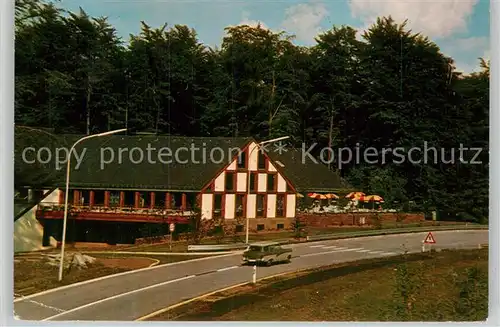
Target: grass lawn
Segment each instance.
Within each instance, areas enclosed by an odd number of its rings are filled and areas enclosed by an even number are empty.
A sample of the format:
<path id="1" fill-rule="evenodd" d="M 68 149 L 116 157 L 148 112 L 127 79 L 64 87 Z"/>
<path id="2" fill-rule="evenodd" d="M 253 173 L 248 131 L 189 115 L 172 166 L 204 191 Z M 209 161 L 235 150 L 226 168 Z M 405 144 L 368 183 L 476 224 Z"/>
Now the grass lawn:
<path id="1" fill-rule="evenodd" d="M 25 255 L 15 257 L 14 264 L 14 289 L 15 297 L 22 295 L 24 296 L 65 285 L 122 272 L 148 267 L 154 264 L 161 264 L 189 260 L 199 258 L 205 256 L 163 256 L 145 255 L 97 254 L 92 254 L 89 255 L 98 259 L 95 263 L 88 265 L 87 269 L 81 269 L 73 268 L 65 271 L 61 282 L 58 281 L 58 266 L 52 266 L 48 264 L 46 259 L 40 254 Z M 72 254 L 68 253 L 65 255 L 69 256 Z"/>
<path id="2" fill-rule="evenodd" d="M 349 264 L 337 265 L 258 282 L 256 286 L 248 285 L 205 298 L 166 312 L 149 320 L 159 321 L 172 320 L 189 321 L 211 320 L 234 321 L 465 321 L 486 320 L 488 307 L 488 249 L 475 250 L 445 251 L 435 253 L 417 254 L 387 258 L 365 260 Z"/>

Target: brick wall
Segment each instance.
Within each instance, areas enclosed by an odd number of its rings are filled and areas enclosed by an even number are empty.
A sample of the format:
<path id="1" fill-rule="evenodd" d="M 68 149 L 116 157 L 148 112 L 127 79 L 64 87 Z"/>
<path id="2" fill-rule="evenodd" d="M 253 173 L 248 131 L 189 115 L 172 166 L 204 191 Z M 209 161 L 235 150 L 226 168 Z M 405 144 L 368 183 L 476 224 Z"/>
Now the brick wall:
<path id="1" fill-rule="evenodd" d="M 294 224 L 295 220 L 294 218 L 249 218 L 249 226 L 250 232 L 263 231 L 261 232 L 270 231 L 289 230 L 293 229 Z M 237 221 L 232 219 L 225 220 L 226 224 L 239 224 L 244 226 L 246 222 L 244 219 L 238 223 Z"/>
<path id="2" fill-rule="evenodd" d="M 374 225 L 374 213 L 361 213 L 337 213 L 315 214 L 298 214 L 297 217 L 309 227 L 325 227 L 351 225 Z M 398 216 L 402 219 L 399 223 L 414 223 L 424 221 L 425 217 L 423 213 L 403 213 L 399 214 L 395 213 L 379 213 L 381 221 L 385 223 L 390 222 L 398 223 Z"/>

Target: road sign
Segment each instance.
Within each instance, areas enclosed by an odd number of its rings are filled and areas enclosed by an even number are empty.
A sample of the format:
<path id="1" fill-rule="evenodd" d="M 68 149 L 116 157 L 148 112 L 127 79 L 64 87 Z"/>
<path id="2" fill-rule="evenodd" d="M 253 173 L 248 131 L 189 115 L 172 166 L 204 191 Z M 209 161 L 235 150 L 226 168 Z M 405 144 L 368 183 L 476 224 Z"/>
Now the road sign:
<path id="1" fill-rule="evenodd" d="M 174 232 L 175 228 L 175 223 L 170 223 L 169 228 L 170 232 Z"/>
<path id="2" fill-rule="evenodd" d="M 426 237 L 424 241 L 425 244 L 432 244 L 436 243 L 436 242 L 432 234 L 432 232 L 429 232 Z"/>

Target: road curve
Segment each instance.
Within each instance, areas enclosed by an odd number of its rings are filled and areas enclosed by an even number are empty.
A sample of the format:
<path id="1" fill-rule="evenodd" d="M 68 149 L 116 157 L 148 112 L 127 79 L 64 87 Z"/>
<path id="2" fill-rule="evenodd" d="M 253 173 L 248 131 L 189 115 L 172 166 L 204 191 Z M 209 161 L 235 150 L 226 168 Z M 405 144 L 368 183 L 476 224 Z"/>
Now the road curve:
<path id="1" fill-rule="evenodd" d="M 108 278 L 103 278 L 14 300 L 14 314 L 21 320 L 55 320 L 59 321 L 78 320 L 98 320 L 131 321 L 166 307 L 207 293 L 252 280 L 253 267 L 240 266 L 241 254 L 226 255 L 161 265 Z M 389 235 L 294 244 L 289 246 L 294 249 L 292 263 L 259 268 L 257 270 L 257 279 L 277 274 L 338 263 L 378 257 L 398 255 L 407 251 L 411 253 L 420 252 L 423 240 L 428 232 L 421 233 Z M 479 244 L 488 243 L 488 230 L 462 230 L 460 231 L 438 231 L 433 233 L 437 243 L 431 246 L 436 249 L 451 248 L 477 248 Z"/>

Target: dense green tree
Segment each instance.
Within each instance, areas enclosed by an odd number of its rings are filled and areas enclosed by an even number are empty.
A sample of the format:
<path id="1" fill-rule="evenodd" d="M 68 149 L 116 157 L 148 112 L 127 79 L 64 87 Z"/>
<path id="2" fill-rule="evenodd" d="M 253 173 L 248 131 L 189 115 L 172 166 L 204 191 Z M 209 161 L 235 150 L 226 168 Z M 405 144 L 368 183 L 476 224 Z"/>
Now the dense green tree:
<path id="1" fill-rule="evenodd" d="M 358 40 L 354 29 L 347 26 L 335 26 L 316 37 L 316 45 L 309 47 L 295 45 L 293 35 L 245 25 L 227 27 L 219 50 L 200 43 L 195 30 L 183 25 L 152 27 L 143 21 L 139 35 L 131 35 L 128 44 L 117 37 L 115 29 L 103 18 L 90 17 L 82 9 L 76 13 L 63 11 L 53 4 L 38 0 L 16 0 L 16 85 L 15 114 L 16 124 L 27 126 L 19 130 L 17 147 L 45 135 L 42 128 L 51 128 L 56 133 L 91 133 L 126 127 L 130 131 L 192 136 L 251 136 L 262 139 L 288 135 L 293 146 L 317 144 L 314 155 L 318 156 L 323 147 L 350 148 L 353 157 L 334 155 L 330 164 L 355 186 L 366 192 L 382 195 L 390 206 L 401 206 L 413 200 L 418 210 L 438 210 L 443 217 L 477 220 L 487 219 L 488 205 L 489 62 L 481 59 L 482 72 L 464 76 L 455 71 L 453 59 L 442 54 L 438 46 L 426 37 L 408 30 L 405 23 L 398 24 L 390 17 L 381 18 Z M 430 150 L 427 162 L 398 157 L 394 149 L 424 148 L 424 144 L 437 149 L 437 156 Z M 459 146 L 482 149 L 473 164 L 459 161 Z M 20 164 L 16 169 L 16 179 L 24 183 L 31 178 L 45 180 L 51 176 L 37 176 L 36 168 L 25 174 Z M 377 149 L 380 155 L 375 162 L 367 162 L 362 154 L 369 146 Z M 463 153 L 464 162 L 472 160 L 477 149 Z M 442 161 L 441 148 L 446 149 L 446 160 L 454 152 L 455 160 Z M 356 147 L 362 155 L 356 159 Z M 382 152 L 385 147 L 393 150 Z"/>

